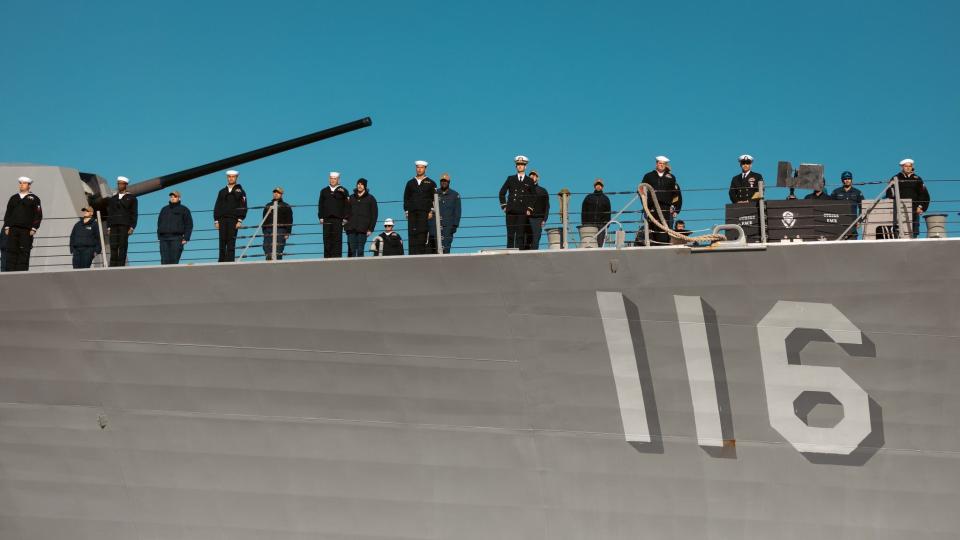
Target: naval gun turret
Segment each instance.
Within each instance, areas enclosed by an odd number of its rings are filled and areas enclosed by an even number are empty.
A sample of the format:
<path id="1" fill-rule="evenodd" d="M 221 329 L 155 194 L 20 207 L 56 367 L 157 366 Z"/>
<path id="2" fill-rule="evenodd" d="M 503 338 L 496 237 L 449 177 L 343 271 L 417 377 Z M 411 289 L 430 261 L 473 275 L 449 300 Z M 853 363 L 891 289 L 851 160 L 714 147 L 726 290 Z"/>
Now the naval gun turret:
<path id="1" fill-rule="evenodd" d="M 133 183 L 128 186 L 127 190 L 131 195 L 139 196 L 163 190 L 175 185 L 270 156 L 370 126 L 373 122 L 368 116 L 361 119 L 246 152 L 180 171 Z M 114 194 L 108 191 L 90 195 L 90 203 L 105 213 L 102 200 Z"/>
<path id="2" fill-rule="evenodd" d="M 10 186 L 10 194 L 14 193 L 17 177 L 27 176 L 35 180 L 31 188 L 42 199 L 44 210 L 44 221 L 34 240 L 34 247 L 31 253 L 30 271 L 39 271 L 69 268 L 72 264 L 67 243 L 74 221 L 80 217 L 79 209 L 88 204 L 101 213 L 102 218 L 106 218 L 106 200 L 115 193 L 108 185 L 106 179 L 94 173 L 85 173 L 66 167 L 25 164 L 0 164 L 0 186 Z M 372 126 L 372 121 L 368 116 L 357 120 L 180 171 L 132 183 L 128 187 L 128 192 L 138 196 L 148 194 L 207 175 L 367 127 Z"/>

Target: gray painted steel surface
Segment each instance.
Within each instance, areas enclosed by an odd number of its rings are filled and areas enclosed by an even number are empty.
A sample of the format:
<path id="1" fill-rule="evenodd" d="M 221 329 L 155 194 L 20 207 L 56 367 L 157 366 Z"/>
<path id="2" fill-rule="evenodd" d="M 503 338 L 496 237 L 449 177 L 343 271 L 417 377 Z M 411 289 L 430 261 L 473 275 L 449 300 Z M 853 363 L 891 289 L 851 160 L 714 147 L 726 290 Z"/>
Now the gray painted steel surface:
<path id="1" fill-rule="evenodd" d="M 0 538 L 6 540 L 611 538 L 947 539 L 960 535 L 960 350 L 957 240 L 940 240 L 774 245 L 763 251 L 694 253 L 684 247 L 130 268 L 0 275 Z M 816 448 L 834 453 L 801 453 L 797 448 Z M 644 431 L 632 439 L 625 423 Z"/>

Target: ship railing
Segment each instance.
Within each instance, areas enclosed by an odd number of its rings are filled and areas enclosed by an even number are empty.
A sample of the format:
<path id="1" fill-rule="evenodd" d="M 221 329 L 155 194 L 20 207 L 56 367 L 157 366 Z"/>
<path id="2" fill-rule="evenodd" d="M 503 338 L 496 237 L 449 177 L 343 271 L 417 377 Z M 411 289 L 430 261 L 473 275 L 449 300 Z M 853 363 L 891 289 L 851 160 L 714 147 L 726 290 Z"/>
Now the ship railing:
<path id="1" fill-rule="evenodd" d="M 505 220 L 496 195 L 462 195 L 463 213 L 459 227 L 453 239 L 451 253 L 473 253 L 485 250 L 504 249 L 506 242 Z M 574 192 L 564 190 L 551 196 L 551 208 L 537 249 L 577 248 L 589 243 L 575 233 L 581 222 L 580 204 L 589 191 Z M 714 225 L 726 222 L 727 187 L 683 189 L 686 204 L 676 218 L 684 221 L 691 235 L 711 232 Z M 294 215 L 292 231 L 282 255 L 284 259 L 306 259 L 323 257 L 323 231 L 318 221 L 316 203 L 292 204 Z M 605 192 L 619 210 L 604 227 L 614 226 L 623 233 L 623 247 L 664 245 L 648 236 L 642 208 L 638 208 L 635 189 Z M 276 246 L 277 242 L 266 242 L 268 252 L 264 252 L 263 230 L 270 230 L 272 212 L 267 204 L 267 213 L 264 206 L 250 206 L 246 220 L 237 235 L 237 255 L 245 262 L 272 260 L 271 245 Z M 192 210 L 194 225 L 192 240 L 184 247 L 181 264 L 215 262 L 218 258 L 218 230 L 213 226 L 212 209 Z M 129 239 L 128 265 L 159 265 L 159 244 L 156 232 L 157 213 L 140 213 L 138 227 Z M 30 267 L 52 267 L 69 268 L 69 235 L 47 236 L 42 225 L 35 239 L 35 247 L 47 248 L 41 254 L 35 248 Z M 377 226 L 365 243 L 364 254 L 369 256 L 372 239 L 383 231 L 383 219 L 391 217 L 407 248 L 409 241 L 402 200 L 380 200 Z M 948 214 L 945 224 L 948 231 L 957 229 L 960 200 L 934 199 L 936 212 Z M 785 199 L 787 188 L 767 188 L 765 201 Z M 437 223 L 432 222 L 431 253 L 437 251 Z M 889 181 L 856 183 L 857 186 L 878 186 L 886 190 Z M 843 215 L 853 220 L 871 210 L 865 203 L 863 211 Z M 43 220 L 77 220 L 77 216 L 46 216 Z M 848 231 L 852 237 L 857 238 L 856 225 Z M 779 242 L 775 230 L 770 230 L 772 241 Z M 346 254 L 347 242 L 342 238 L 342 254 Z M 94 266 L 103 266 L 102 257 L 98 257 Z M 925 182 L 936 187 L 938 180 Z"/>

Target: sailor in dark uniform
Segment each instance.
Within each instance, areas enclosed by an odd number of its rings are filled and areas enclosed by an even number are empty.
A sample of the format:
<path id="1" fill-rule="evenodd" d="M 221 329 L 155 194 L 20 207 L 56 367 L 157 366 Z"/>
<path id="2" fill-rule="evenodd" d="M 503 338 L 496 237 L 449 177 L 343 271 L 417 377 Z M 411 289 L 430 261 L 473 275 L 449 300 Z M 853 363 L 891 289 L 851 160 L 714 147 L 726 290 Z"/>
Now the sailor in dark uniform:
<path id="1" fill-rule="evenodd" d="M 841 178 L 842 185 L 832 191 L 831 198 L 835 200 L 850 201 L 851 205 L 850 210 L 850 221 L 857 220 L 861 212 L 861 207 L 864 197 L 861 191 L 857 188 L 853 186 L 853 174 L 849 171 L 842 171 Z M 860 227 L 860 223 L 858 223 L 856 229 L 851 231 L 844 239 L 856 239 L 857 235 L 857 231 Z"/>
<path id="2" fill-rule="evenodd" d="M 372 243 L 371 250 L 375 256 L 388 256 L 403 255 L 403 244 L 401 236 L 394 230 L 394 222 L 391 218 L 387 218 L 384 222 L 384 231 L 377 236 Z"/>
<path id="3" fill-rule="evenodd" d="M 235 253 L 237 232 L 247 214 L 247 198 L 241 185 L 237 183 L 239 175 L 238 171 L 230 170 L 226 173 L 227 185 L 219 191 L 214 208 L 215 227 L 219 230 L 219 262 L 233 262 L 235 258 Z"/>
<path id="4" fill-rule="evenodd" d="M 323 227 L 324 258 L 338 258 L 342 257 L 343 228 L 349 216 L 349 202 L 350 194 L 348 190 L 339 183 L 341 173 L 334 171 L 329 173 L 328 185 L 321 190 L 318 202 L 318 218 Z"/>
<path id="5" fill-rule="evenodd" d="M 653 202 L 655 197 L 663 213 L 663 217 L 667 227 L 672 229 L 674 219 L 680 211 L 682 206 L 682 194 L 676 178 L 672 173 L 669 164 L 670 160 L 665 156 L 656 156 L 656 165 L 654 170 L 649 172 L 643 177 L 642 182 L 653 187 L 654 193 L 647 198 L 647 207 L 656 216 L 656 208 Z M 667 232 L 662 231 L 647 220 L 646 226 L 650 228 L 650 241 L 659 245 L 670 244 L 670 238 Z"/>
<path id="6" fill-rule="evenodd" d="M 517 174 L 508 176 L 500 190 L 499 195 L 500 205 L 506 216 L 507 241 L 506 248 L 528 249 L 526 238 L 529 217 L 533 212 L 533 196 L 534 192 L 533 183 L 525 171 L 529 160 L 525 155 L 517 155 L 514 160 Z"/>
<path id="7" fill-rule="evenodd" d="M 110 197 L 107 204 L 107 231 L 109 236 L 110 254 L 110 267 L 117 267 L 126 265 L 129 236 L 132 235 L 137 225 L 138 217 L 138 203 L 136 197 L 126 191 L 129 180 L 121 175 L 117 180 L 117 193 Z"/>
<path id="8" fill-rule="evenodd" d="M 930 202 L 930 194 L 921 177 L 914 172 L 914 159 L 907 158 L 900 161 L 901 171 L 890 179 L 896 179 L 899 185 L 900 199 L 910 199 L 912 203 L 912 237 L 916 238 L 919 234 L 919 218 L 928 207 Z M 886 192 L 887 198 L 894 198 L 896 194 L 892 185 Z"/>
<path id="9" fill-rule="evenodd" d="M 72 264 L 74 269 L 83 269 L 90 268 L 96 255 L 101 253 L 102 247 L 100 236 L 101 232 L 99 223 L 93 216 L 93 210 L 89 207 L 81 208 L 82 216 L 72 229 L 70 237 L 69 247 L 72 258 Z"/>
<path id="10" fill-rule="evenodd" d="M 533 185 L 532 204 L 533 210 L 529 218 L 529 224 L 527 234 L 527 249 L 538 250 L 543 228 L 549 216 L 550 207 L 548 190 L 539 185 L 539 175 L 537 171 L 531 171 L 529 176 Z"/>
<path id="11" fill-rule="evenodd" d="M 753 159 L 751 155 L 745 154 L 738 157 L 742 172 L 734 176 L 731 181 L 729 191 L 729 196 L 732 203 L 745 203 L 760 198 L 759 184 L 763 179 L 762 175 L 751 170 Z"/>
<path id="12" fill-rule="evenodd" d="M 40 199 L 31 192 L 32 180 L 28 176 L 18 177 L 18 192 L 9 199 L 4 218 L 3 231 L 6 242 L 6 266 L 3 271 L 29 271 L 30 254 L 33 242 L 33 238 L 39 227 L 42 220 L 42 211 Z"/>
<path id="13" fill-rule="evenodd" d="M 830 200 L 833 198 L 824 191 L 825 183 L 821 182 L 817 188 L 812 192 L 808 194 L 804 197 L 804 200 Z"/>
<path id="14" fill-rule="evenodd" d="M 408 249 L 409 255 L 427 254 L 428 229 L 429 222 L 433 217 L 433 209 L 434 195 L 437 190 L 437 185 L 433 180 L 426 176 L 427 161 L 419 160 L 415 164 L 415 176 L 406 183 L 403 199 L 404 209 L 408 222 L 409 245 Z"/>

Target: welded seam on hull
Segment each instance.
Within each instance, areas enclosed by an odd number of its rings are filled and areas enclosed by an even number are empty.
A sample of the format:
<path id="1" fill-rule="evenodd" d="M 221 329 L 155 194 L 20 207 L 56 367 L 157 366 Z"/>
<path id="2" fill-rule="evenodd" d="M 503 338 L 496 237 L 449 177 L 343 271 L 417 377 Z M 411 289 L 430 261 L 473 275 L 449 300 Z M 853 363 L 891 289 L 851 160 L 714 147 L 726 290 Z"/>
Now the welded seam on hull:
<path id="1" fill-rule="evenodd" d="M 490 358 L 478 358 L 432 355 L 383 353 L 352 351 L 327 350 L 296 348 L 280 348 L 245 346 L 166 342 L 158 342 L 126 340 L 81 339 L 80 342 L 120 345 L 147 345 L 152 346 L 198 348 L 279 352 L 286 352 L 320 354 L 336 354 L 366 356 L 407 358 L 431 359 L 507 363 L 518 363 L 518 360 Z"/>
<path id="2" fill-rule="evenodd" d="M 187 418 L 229 420 L 257 422 L 262 421 L 285 423 L 313 423 L 343 425 L 362 425 L 397 429 L 408 428 L 443 431 L 470 431 L 506 434 L 543 434 L 547 435 L 591 439 L 623 440 L 623 433 L 617 433 L 533 428 L 507 428 L 487 426 L 473 426 L 385 421 L 313 417 L 293 417 L 235 414 L 219 414 L 183 411 L 170 411 L 139 409 L 109 409 L 119 413 L 136 416 L 159 416 Z M 960 450 L 929 450 L 883 446 L 876 449 L 881 453 L 938 455 L 960 459 Z M 78 408 L 99 411 L 102 407 L 83 405 L 59 405 L 0 402 L 0 409 L 59 409 Z M 790 447 L 785 441 L 767 441 L 743 439 L 737 439 L 737 447 L 749 446 L 760 447 L 767 446 Z M 664 441 L 697 444 L 696 436 L 662 435 Z"/>

